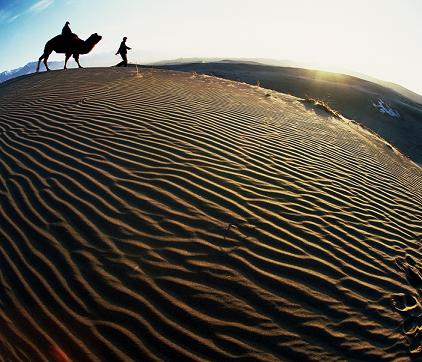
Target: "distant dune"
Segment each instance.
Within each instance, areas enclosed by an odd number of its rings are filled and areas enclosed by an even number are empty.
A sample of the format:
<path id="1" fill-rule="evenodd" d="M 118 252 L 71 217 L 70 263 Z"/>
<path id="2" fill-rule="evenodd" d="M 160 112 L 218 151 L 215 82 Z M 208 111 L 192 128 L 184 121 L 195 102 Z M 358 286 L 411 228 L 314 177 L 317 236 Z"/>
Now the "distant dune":
<path id="1" fill-rule="evenodd" d="M 91 68 L 29 75 L 0 85 L 0 361 L 63 361 L 226 360 L 257 361 L 410 360 L 408 346 L 401 329 L 402 319 L 391 304 L 393 293 L 414 293 L 395 261 L 399 258 L 421 259 L 422 221 L 422 169 L 383 140 L 353 122 L 340 119 L 295 97 L 253 86 L 202 75 L 150 69 Z M 395 308 L 407 308 L 401 300 L 395 299 Z M 358 106 L 357 100 L 344 101 L 344 106 Z"/>
<path id="2" fill-rule="evenodd" d="M 164 60 L 147 64 L 147 65 L 154 66 L 184 65 L 188 64 L 191 65 L 197 63 L 223 63 L 221 62 L 236 64 L 252 64 L 264 66 L 270 66 L 282 68 L 299 68 L 309 70 L 315 70 L 318 72 L 319 67 L 313 63 L 288 60 L 286 59 L 282 60 L 262 58 L 231 58 L 227 59 L 221 58 L 203 58 L 197 57 L 195 58 L 183 58 Z M 393 90 L 415 102 L 422 105 L 422 96 L 399 85 L 391 82 L 385 81 L 369 76 L 365 74 L 344 69 L 332 70 L 332 72 L 347 75 L 371 82 Z"/>
<path id="3" fill-rule="evenodd" d="M 356 120 L 376 133 L 397 147 L 414 161 L 422 165 L 422 104 L 413 101 L 417 95 L 403 88 L 390 83 L 377 81 L 383 85 L 347 75 L 306 69 L 272 66 L 257 64 L 229 62 L 202 63 L 190 63 L 170 65 L 161 65 L 157 68 L 200 73 L 243 82 L 256 85 L 259 81 L 260 86 L 302 98 L 309 97 L 320 99 L 324 101 L 347 118 Z M 380 101 L 384 104 L 385 108 L 375 107 Z M 390 88 L 386 88 L 385 84 L 390 84 Z M 385 109 L 390 112 L 383 112 Z"/>
<path id="4" fill-rule="evenodd" d="M 0 83 L 25 75 L 31 74 L 36 72 L 36 69 L 38 61 L 34 61 L 26 64 L 27 65 L 12 70 L 4 71 L 0 73 Z M 59 69 L 63 69 L 64 63 L 63 61 L 50 61 L 49 64 L 50 69 L 54 70 Z M 40 70 L 41 71 L 45 71 L 44 65 Z"/>

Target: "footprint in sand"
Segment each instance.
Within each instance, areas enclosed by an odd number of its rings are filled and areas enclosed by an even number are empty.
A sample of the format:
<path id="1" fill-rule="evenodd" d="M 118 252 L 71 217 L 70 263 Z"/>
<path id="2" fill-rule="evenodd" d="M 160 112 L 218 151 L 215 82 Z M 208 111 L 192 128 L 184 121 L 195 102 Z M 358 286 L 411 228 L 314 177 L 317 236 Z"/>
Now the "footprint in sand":
<path id="1" fill-rule="evenodd" d="M 406 278 L 410 285 L 417 289 L 422 289 L 422 269 L 412 257 L 407 254 L 404 259 L 402 258 L 396 258 L 396 265 L 406 274 Z"/>
<path id="2" fill-rule="evenodd" d="M 396 264 L 401 271 L 405 274 L 407 282 L 413 287 L 415 288 L 419 295 L 419 298 L 414 295 L 401 293 L 392 296 L 391 300 L 394 308 L 396 310 L 402 314 L 404 319 L 402 326 L 402 330 L 409 342 L 409 347 L 410 353 L 415 354 L 422 352 L 422 307 L 420 301 L 420 296 L 422 296 L 422 269 L 414 259 L 411 256 L 407 255 L 403 258 L 396 258 Z"/>
<path id="3" fill-rule="evenodd" d="M 422 332 L 418 332 L 412 339 L 409 339 L 409 344 L 410 342 L 409 349 L 412 354 L 414 354 L 422 352 Z"/>
<path id="4" fill-rule="evenodd" d="M 404 272 L 405 272 L 407 266 L 416 266 L 417 264 L 415 260 L 412 256 L 408 255 L 403 256 L 405 257 L 400 257 L 396 258 L 395 262 L 398 267 Z"/>
<path id="5" fill-rule="evenodd" d="M 392 297 L 392 303 L 394 308 L 398 311 L 402 313 L 410 314 L 414 315 L 413 311 L 414 312 L 418 312 L 422 315 L 422 311 L 421 306 L 418 300 L 415 296 L 401 293 L 402 294 L 397 294 Z"/>
<path id="6" fill-rule="evenodd" d="M 421 332 L 422 330 L 422 318 L 421 316 L 415 317 L 410 317 L 405 319 L 402 326 L 402 330 L 405 335 L 410 336 L 414 335 Z"/>
<path id="7" fill-rule="evenodd" d="M 422 273 L 420 268 L 415 266 L 409 266 L 406 271 L 406 278 L 408 281 L 410 285 L 417 289 L 422 289 Z"/>

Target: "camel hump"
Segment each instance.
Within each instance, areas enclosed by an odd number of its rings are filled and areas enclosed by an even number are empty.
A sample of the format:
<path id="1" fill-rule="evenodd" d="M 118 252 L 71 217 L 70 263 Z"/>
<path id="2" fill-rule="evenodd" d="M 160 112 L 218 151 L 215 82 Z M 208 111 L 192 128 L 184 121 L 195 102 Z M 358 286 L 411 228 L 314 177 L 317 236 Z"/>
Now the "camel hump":
<path id="1" fill-rule="evenodd" d="M 54 51 L 58 53 L 64 53 L 70 50 L 72 51 L 82 42 L 76 34 L 72 33 L 71 35 L 63 35 L 59 34 L 48 41 L 45 46 L 44 53 L 50 53 Z"/>
<path id="2" fill-rule="evenodd" d="M 58 42 L 69 41 L 69 40 L 74 41 L 80 40 L 80 38 L 74 33 L 72 33 L 68 35 L 64 35 L 60 34 L 49 40 L 56 43 Z"/>

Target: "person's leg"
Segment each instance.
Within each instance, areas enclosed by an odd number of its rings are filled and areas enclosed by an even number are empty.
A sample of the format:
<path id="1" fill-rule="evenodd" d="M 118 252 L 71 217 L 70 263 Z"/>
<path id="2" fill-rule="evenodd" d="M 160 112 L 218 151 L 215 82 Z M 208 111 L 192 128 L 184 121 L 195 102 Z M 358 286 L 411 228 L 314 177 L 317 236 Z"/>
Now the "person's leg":
<path id="1" fill-rule="evenodd" d="M 122 56 L 122 61 L 117 64 L 116 67 L 120 67 L 124 65 L 124 59 L 123 54 L 120 54 L 121 58 Z"/>
<path id="2" fill-rule="evenodd" d="M 128 64 L 127 59 L 127 54 L 122 54 L 123 62 L 124 62 L 124 66 L 127 67 Z"/>

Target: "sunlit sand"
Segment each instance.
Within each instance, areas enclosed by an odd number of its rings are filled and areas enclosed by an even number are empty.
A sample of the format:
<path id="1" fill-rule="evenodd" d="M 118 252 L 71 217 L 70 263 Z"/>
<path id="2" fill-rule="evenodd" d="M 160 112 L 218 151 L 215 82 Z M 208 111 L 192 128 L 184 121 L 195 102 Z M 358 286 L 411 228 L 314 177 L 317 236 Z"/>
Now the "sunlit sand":
<path id="1" fill-rule="evenodd" d="M 415 310 L 418 298 L 392 296 L 399 293 L 416 294 L 396 260 L 410 255 L 420 261 L 422 228 L 422 169 L 378 136 L 345 119 L 338 118 L 295 97 L 257 87 L 207 76 L 158 70 L 92 68 L 36 74 L 16 79 L 0 85 L 0 361 L 15 361 L 224 360 L 409 360 L 409 348 L 402 330 L 402 313 Z"/>

